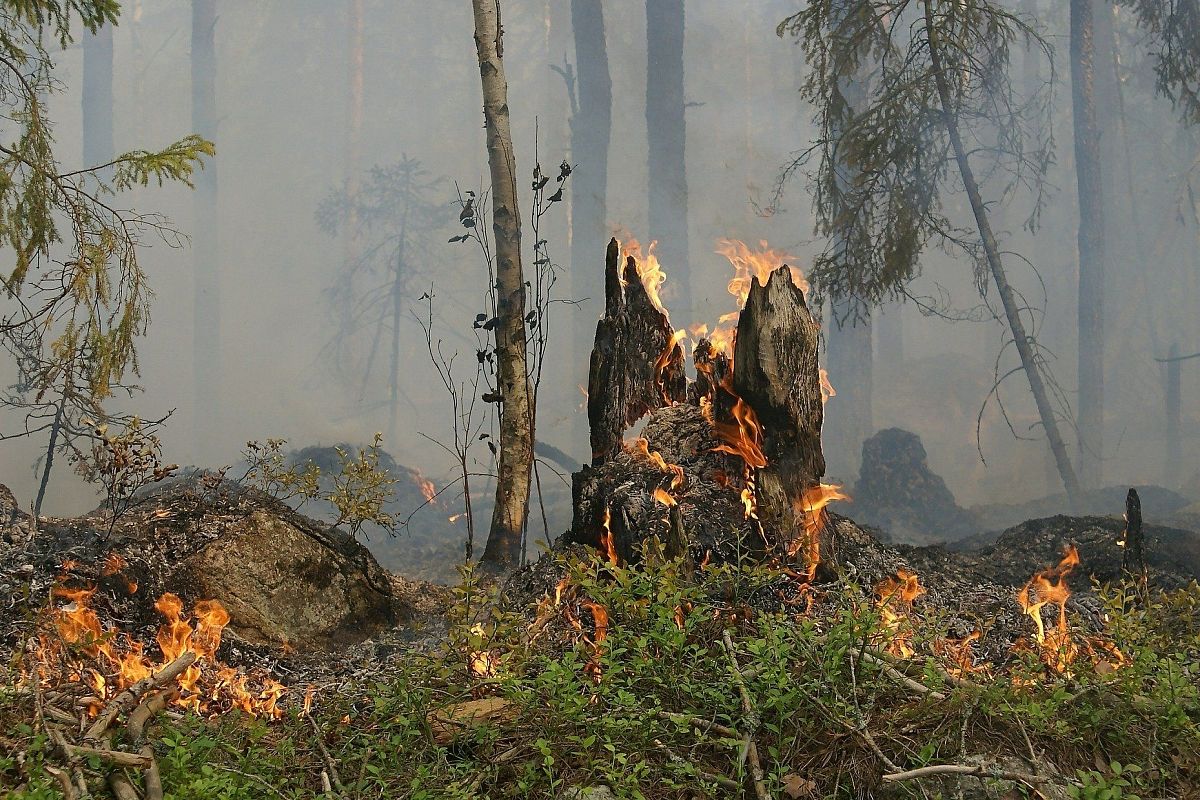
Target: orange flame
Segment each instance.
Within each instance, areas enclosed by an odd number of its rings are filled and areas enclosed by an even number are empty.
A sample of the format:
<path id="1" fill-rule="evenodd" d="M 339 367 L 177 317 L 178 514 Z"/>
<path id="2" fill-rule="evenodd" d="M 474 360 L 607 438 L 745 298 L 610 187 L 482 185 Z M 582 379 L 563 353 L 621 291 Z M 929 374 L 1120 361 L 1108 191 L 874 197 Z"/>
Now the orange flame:
<path id="1" fill-rule="evenodd" d="M 836 396 L 837 394 L 829 379 L 827 370 L 823 368 L 819 368 L 819 374 L 821 401 L 823 406 L 827 403 L 829 399 Z"/>
<path id="2" fill-rule="evenodd" d="M 671 367 L 677 365 L 682 361 L 683 355 L 682 349 L 678 350 L 678 356 L 676 349 L 686 336 L 686 330 L 675 330 L 663 351 L 656 360 L 653 371 L 655 384 L 664 403 L 671 404 L 671 399 L 668 395 L 666 387 L 666 376 Z"/>
<path id="3" fill-rule="evenodd" d="M 46 683 L 63 674 L 83 676 L 101 702 L 162 668 L 186 652 L 194 652 L 198 659 L 176 679 L 181 692 L 173 701 L 176 705 L 203 713 L 217 713 L 225 708 L 239 708 L 250 713 L 279 718 L 283 712 L 276 706 L 286 689 L 265 675 L 255 678 L 261 690 L 250 689 L 247 675 L 220 663 L 216 657 L 223 629 L 229 622 L 229 614 L 217 600 L 200 600 L 193 609 L 194 627 L 183 613 L 183 603 L 175 594 L 163 594 L 154 605 L 166 619 L 155 636 L 163 657 L 157 663 L 145 655 L 143 645 L 104 625 L 89 604 L 97 588 L 70 588 L 60 585 L 53 588 L 52 596 L 68 603 L 50 612 L 58 639 L 42 636 L 38 647 L 39 677 Z M 91 659 L 91 663 L 79 662 L 79 654 Z M 100 706 L 94 703 L 90 712 L 96 713 Z M 60 669 L 64 661 L 70 666 Z M 59 668 L 51 667 L 57 661 Z"/>
<path id="4" fill-rule="evenodd" d="M 678 504 L 675 498 L 665 490 L 660 487 L 656 487 L 653 492 L 653 499 L 657 502 L 667 507 L 671 507 Z"/>
<path id="5" fill-rule="evenodd" d="M 949 637 L 939 638 L 933 642 L 934 652 L 941 657 L 947 672 L 954 677 L 961 677 L 965 674 L 982 671 L 974 663 L 973 643 L 981 638 L 981 631 L 976 629 L 962 639 L 956 639 Z"/>
<path id="6" fill-rule="evenodd" d="M 435 484 L 430 480 L 424 477 L 418 469 L 414 474 L 414 480 L 426 502 L 432 504 L 436 502 L 437 489 Z"/>
<path id="7" fill-rule="evenodd" d="M 910 658 L 916 653 L 911 643 L 912 635 L 911 625 L 907 624 L 913 601 L 925 591 L 915 573 L 899 570 L 896 574 L 883 580 L 875 587 L 881 619 L 882 632 L 889 637 L 884 646 L 888 653 L 899 658 Z"/>
<path id="8" fill-rule="evenodd" d="M 1072 544 L 1064 547 L 1064 555 L 1057 566 L 1046 569 L 1036 574 L 1020 591 L 1017 598 L 1022 610 L 1035 622 L 1035 639 L 1041 648 L 1043 661 L 1058 672 L 1065 672 L 1077 655 L 1078 649 L 1071 639 L 1064 605 L 1071 594 L 1065 580 L 1080 562 L 1078 551 Z M 1048 632 L 1042 619 L 1041 608 L 1051 603 L 1058 605 L 1059 612 L 1057 626 Z"/>
<path id="9" fill-rule="evenodd" d="M 654 251 L 657 245 L 657 240 L 651 241 L 643 254 L 640 242 L 636 238 L 631 238 L 623 244 L 621 257 L 623 262 L 629 257 L 633 257 L 637 272 L 653 305 L 666 316 L 668 313 L 660 298 L 660 290 L 666 279 L 666 273 L 662 268 Z M 623 268 L 618 272 L 623 281 Z"/>
<path id="10" fill-rule="evenodd" d="M 611 511 L 610 507 L 606 505 L 603 520 L 603 532 L 601 535 L 601 544 L 604 549 L 609 562 L 616 566 L 619 562 L 618 555 L 613 540 L 613 534 L 610 527 L 611 519 Z"/>
<path id="11" fill-rule="evenodd" d="M 820 561 L 820 534 L 826 523 L 827 515 L 825 509 L 831 502 L 851 500 L 842 490 L 841 485 L 821 483 L 806 490 L 795 505 L 794 512 L 799 519 L 802 529 L 802 536 L 789 547 L 789 555 L 793 556 L 802 549 L 805 551 L 805 561 L 807 569 L 807 578 L 810 583 L 815 577 Z"/>
<path id="12" fill-rule="evenodd" d="M 741 457 L 748 468 L 764 468 L 768 463 L 762 448 L 762 428 L 754 411 L 733 389 L 731 375 L 727 375 L 722 382 L 722 388 L 736 399 L 730 412 L 735 422 L 729 423 L 716 420 L 711 404 L 701 404 L 701 409 L 713 428 L 715 434 L 722 443 L 715 448 L 713 452 L 722 452 Z"/>

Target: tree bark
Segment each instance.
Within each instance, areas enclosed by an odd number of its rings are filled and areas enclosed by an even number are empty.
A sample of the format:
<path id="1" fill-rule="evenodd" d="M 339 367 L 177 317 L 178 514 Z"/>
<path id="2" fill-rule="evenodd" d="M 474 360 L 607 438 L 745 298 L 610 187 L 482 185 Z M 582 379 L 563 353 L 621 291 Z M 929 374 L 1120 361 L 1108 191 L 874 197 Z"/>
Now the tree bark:
<path id="1" fill-rule="evenodd" d="M 818 360 L 819 326 L 807 308 L 802 291 L 792 282 L 790 270 L 783 266 L 771 273 L 765 286 L 755 278 L 738 321 L 732 383 L 735 392 L 753 409 L 761 428 L 766 465 L 757 470 L 754 482 L 758 516 L 766 530 L 789 536 L 794 531 L 799 505 L 806 492 L 817 484 L 826 471 L 821 443 L 822 413 Z"/>
<path id="2" fill-rule="evenodd" d="M 571 19 L 574 38 L 579 105 L 573 111 L 570 124 L 571 158 L 573 164 L 570 245 L 572 288 L 575 299 L 584 301 L 580 307 L 581 319 L 574 325 L 572 366 L 576 369 L 585 364 L 593 344 L 591 326 L 582 321 L 600 317 L 599 306 L 604 297 L 603 278 L 599 270 L 594 269 L 595 257 L 608 237 L 606 204 L 608 157 L 611 134 L 612 85 L 606 46 L 602 0 L 571 0 Z M 581 425 L 572 438 L 582 439 L 584 433 Z"/>
<path id="3" fill-rule="evenodd" d="M 979 231 L 988 266 L 1002 302 L 1007 322 L 1033 395 L 1040 419 L 1073 510 L 1079 507 L 1080 485 L 1060 434 L 1032 344 L 1026 332 L 1014 294 L 1003 265 L 982 197 L 961 138 L 955 110 L 952 104 L 949 84 L 943 69 L 940 46 L 935 37 L 931 0 L 924 0 L 924 22 L 936 85 L 947 131 Z"/>
<path id="4" fill-rule="evenodd" d="M 510 129 L 499 0 L 472 0 L 475 26 L 475 39 L 481 79 L 492 193 L 493 238 L 495 247 L 497 308 L 496 345 L 500 400 L 500 448 L 496 496 L 491 526 L 482 561 L 491 569 L 502 570 L 514 567 L 520 562 L 522 534 L 526 521 L 530 489 L 533 452 L 533 414 L 526 363 L 525 290 L 520 247 L 520 221 L 516 185 L 516 164 Z"/>
<path id="5" fill-rule="evenodd" d="M 597 324 L 594 348 L 591 356 L 588 387 L 588 411 L 593 465 L 602 463 L 620 448 L 625 431 L 650 411 L 684 399 L 686 391 L 683 351 L 665 314 L 653 304 L 638 273 L 632 256 L 622 266 L 618 241 L 611 239 L 607 249 L 606 262 L 605 316 Z"/>
<path id="6" fill-rule="evenodd" d="M 1079 213 L 1078 242 L 1079 275 L 1078 282 L 1078 415 L 1080 475 L 1082 485 L 1091 489 L 1100 483 L 1103 452 L 1104 329 L 1105 246 L 1101 140 L 1096 107 L 1096 56 L 1093 0 L 1070 0 L 1070 47 L 1074 141 Z"/>
<path id="7" fill-rule="evenodd" d="M 669 296 L 669 304 L 677 313 L 677 319 L 688 320 L 692 314 L 692 302 L 695 289 L 692 285 L 688 256 L 688 198 L 685 153 L 684 36 L 685 18 L 684 0 L 646 0 L 647 37 L 647 73 L 646 112 L 648 143 L 648 236 L 659 241 L 657 253 L 662 264 L 672 277 L 672 285 L 679 287 L 679 295 Z"/>
<path id="8" fill-rule="evenodd" d="M 199 462 L 216 455 L 210 443 L 221 419 L 221 341 L 219 259 L 217 205 L 218 199 L 217 162 L 211 159 L 195 177 L 193 237 L 194 272 L 195 276 L 193 354 L 195 393 L 193 415 L 195 456 Z M 217 142 L 215 25 L 217 0 L 192 0 L 191 65 L 192 91 L 192 130 L 207 139 Z"/>

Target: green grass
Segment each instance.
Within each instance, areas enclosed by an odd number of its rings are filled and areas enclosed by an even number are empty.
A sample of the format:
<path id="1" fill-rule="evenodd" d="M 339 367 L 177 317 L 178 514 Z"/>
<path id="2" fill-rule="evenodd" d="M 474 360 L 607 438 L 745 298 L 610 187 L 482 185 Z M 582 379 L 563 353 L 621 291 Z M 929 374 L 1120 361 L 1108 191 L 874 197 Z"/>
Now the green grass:
<path id="1" fill-rule="evenodd" d="M 850 587 L 821 605 L 835 609 L 821 616 L 750 614 L 742 600 L 773 576 L 761 568 L 712 567 L 685 581 L 676 564 L 653 558 L 649 568 L 614 568 L 595 561 L 570 563 L 571 585 L 561 606 L 544 605 L 537 637 L 530 643 L 529 615 L 496 611 L 468 577 L 460 591 L 452 636 L 440 653 L 407 655 L 382 681 L 326 688 L 316 695 L 313 715 L 349 798 L 559 798 L 572 787 L 608 786 L 618 798 L 730 798 L 729 779 L 755 794 L 736 740 L 696 727 L 692 717 L 753 734 L 771 797 L 954 797 L 958 783 L 940 778 L 885 785 L 881 774 L 935 764 L 968 763 L 977 755 L 995 759 L 994 767 L 1028 773 L 1031 749 L 1062 795 L 1084 798 L 1189 797 L 1200 791 L 1200 644 L 1200 588 L 1160 598 L 1148 609 L 1123 611 L 1124 597 L 1109 594 L 1110 634 L 1128 659 L 1116 672 L 1080 665 L 1070 678 L 1051 675 L 1033 658 L 977 684 L 951 686 L 930 655 L 904 663 L 905 670 L 943 699 L 912 689 L 855 654 L 881 636 L 873 604 Z M 320 774 L 326 765 L 309 722 L 293 708 L 283 720 L 268 722 L 238 714 L 160 722 L 152 731 L 168 799 L 322 798 Z M 12 800 L 60 797 L 44 769 L 47 741 L 33 731 L 28 697 L 0 697 L 0 786 L 12 786 Z M 501 697 L 509 702 L 515 718 L 472 728 L 445 746 L 433 743 L 430 712 L 479 697 Z M 721 639 L 729 631 L 754 709 L 747 715 Z M 494 675 L 478 679 L 467 674 L 468 653 L 485 649 L 499 663 Z M 607 636 L 599 644 L 589 600 L 607 609 Z M 919 653 L 930 651 L 919 625 L 914 640 Z"/>

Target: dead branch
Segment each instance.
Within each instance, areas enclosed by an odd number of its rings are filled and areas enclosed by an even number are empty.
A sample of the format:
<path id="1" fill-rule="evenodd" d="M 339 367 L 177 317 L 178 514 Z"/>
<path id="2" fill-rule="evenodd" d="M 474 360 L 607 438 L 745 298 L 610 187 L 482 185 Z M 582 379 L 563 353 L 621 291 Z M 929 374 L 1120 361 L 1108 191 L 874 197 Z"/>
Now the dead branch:
<path id="1" fill-rule="evenodd" d="M 894 782 L 917 780 L 938 775 L 948 775 L 969 776 L 1019 782 L 1035 788 L 1041 784 L 1055 782 L 1052 778 L 1004 770 L 993 770 L 980 765 L 954 764 L 929 765 L 928 766 L 906 771 L 886 774 L 882 776 L 883 780 Z"/>
<path id="2" fill-rule="evenodd" d="M 143 755 L 116 750 L 80 745 L 74 745 L 67 743 L 64 747 L 72 760 L 79 757 L 96 757 L 119 767 L 129 767 L 144 768 L 149 766 L 149 761 Z"/>
<path id="3" fill-rule="evenodd" d="M 149 745 L 144 745 L 140 754 L 150 762 L 143 772 L 144 794 L 145 800 L 163 800 L 164 792 L 159 767 L 153 753 L 153 748 Z"/>
<path id="4" fill-rule="evenodd" d="M 317 747 L 326 766 L 327 770 L 322 773 L 326 793 L 332 793 L 335 788 L 338 797 L 346 796 L 346 790 L 340 779 L 336 764 L 324 743 L 323 733 L 311 713 L 304 713 L 315 735 Z M 331 779 L 332 787 L 328 786 Z"/>
<path id="5" fill-rule="evenodd" d="M 656 713 L 659 717 L 670 721 L 687 723 L 704 731 L 710 731 L 730 739 L 742 741 L 743 735 L 735 730 L 716 722 L 680 713 L 658 710 Z"/>
<path id="6" fill-rule="evenodd" d="M 741 696 L 743 710 L 750 728 L 745 734 L 743 740 L 743 752 L 748 758 L 756 793 L 759 800 L 771 800 L 765 785 L 765 777 L 753 735 L 759 724 L 758 716 L 753 707 L 749 693 L 737 662 L 731 637 L 727 629 L 722 633 L 722 640 L 731 668 L 731 674 Z"/>
<path id="7" fill-rule="evenodd" d="M 161 670 L 135 683 L 115 697 L 99 715 L 83 737 L 85 742 L 98 742 L 119 714 L 129 710 L 146 692 L 169 684 L 194 663 L 197 657 L 196 653 L 189 651 L 184 653 Z"/>
<path id="8" fill-rule="evenodd" d="M 867 651 L 860 653 L 851 649 L 850 654 L 852 658 L 858 658 L 877 667 L 887 675 L 902 685 L 920 695 L 929 697 L 935 700 L 942 701 L 946 700 L 946 694 L 930 688 L 904 674 L 880 658 Z"/>
<path id="9" fill-rule="evenodd" d="M 166 705 L 178 696 L 178 690 L 174 687 L 148 694 L 129 715 L 125 726 L 130 742 L 135 745 L 140 742 L 144 734 L 145 727 L 151 718 L 165 709 Z"/>
<path id="10" fill-rule="evenodd" d="M 123 773 L 119 771 L 114 771 L 108 775 L 108 783 L 115 800 L 140 800 L 138 793 Z"/>

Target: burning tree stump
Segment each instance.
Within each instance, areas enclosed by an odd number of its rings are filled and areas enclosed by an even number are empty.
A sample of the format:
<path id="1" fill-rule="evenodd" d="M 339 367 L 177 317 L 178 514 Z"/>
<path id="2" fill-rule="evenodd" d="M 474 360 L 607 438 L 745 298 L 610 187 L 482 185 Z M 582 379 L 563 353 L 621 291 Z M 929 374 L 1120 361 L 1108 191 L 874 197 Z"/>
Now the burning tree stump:
<path id="1" fill-rule="evenodd" d="M 682 337 L 674 331 L 665 313 L 652 298 L 642 280 L 635 260 L 631 255 L 621 267 L 619 243 L 613 238 L 607 248 L 605 274 L 605 316 L 598 322 L 595 344 L 591 357 L 588 393 L 588 411 L 593 464 L 600 464 L 619 449 L 624 431 L 650 411 L 684 399 L 686 384 L 683 369 L 683 352 L 679 342 Z"/>
<path id="2" fill-rule="evenodd" d="M 758 517 L 767 529 L 789 537 L 803 517 L 826 469 L 821 447 L 822 408 L 818 356 L 819 327 L 806 306 L 803 292 L 793 281 L 786 265 L 772 272 L 764 286 L 754 278 L 746 304 L 739 317 L 731 387 L 753 411 L 757 421 L 757 431 L 741 431 L 761 437 L 764 462 L 753 477 Z"/>
<path id="3" fill-rule="evenodd" d="M 820 494 L 824 463 L 819 443 L 822 417 L 820 372 L 817 359 L 819 329 L 788 267 L 752 279 L 746 304 L 739 317 L 734 359 L 703 338 L 692 353 L 698 378 L 688 386 L 683 370 L 682 332 L 674 332 L 651 287 L 646 289 L 636 259 L 628 258 L 618 274 L 620 248 L 614 239 L 606 252 L 606 315 L 598 324 L 589 382 L 589 415 L 594 462 L 573 477 L 574 524 L 568 539 L 601 548 L 613 561 L 635 560 L 638 543 L 653 535 L 677 552 L 684 537 L 695 560 L 733 558 L 746 552 L 794 555 L 803 548 L 810 567 L 816 558 L 817 514 L 829 495 Z M 641 439 L 623 443 L 626 430 L 649 414 Z"/>

